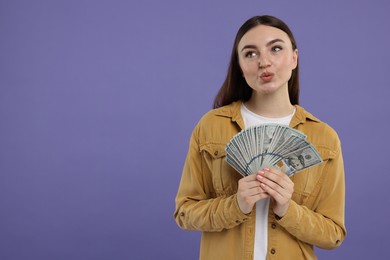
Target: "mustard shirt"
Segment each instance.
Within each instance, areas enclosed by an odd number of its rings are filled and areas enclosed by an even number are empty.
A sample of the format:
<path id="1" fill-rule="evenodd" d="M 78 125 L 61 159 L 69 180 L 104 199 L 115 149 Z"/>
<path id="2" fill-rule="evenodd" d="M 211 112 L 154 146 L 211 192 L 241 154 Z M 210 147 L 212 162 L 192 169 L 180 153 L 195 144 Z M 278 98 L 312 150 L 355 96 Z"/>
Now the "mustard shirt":
<path id="1" fill-rule="evenodd" d="M 225 160 L 225 146 L 232 137 L 244 128 L 243 121 L 240 110 L 241 102 L 237 101 L 229 105 L 210 111 L 203 116 L 193 131 L 176 199 L 176 209 L 173 216 L 181 229 L 203 231 L 200 246 L 200 259 L 211 260 L 230 260 L 253 259 L 255 218 L 255 207 L 250 214 L 243 214 L 238 206 L 236 196 L 238 185 L 238 180 L 243 177 L 231 167 Z M 301 107 L 296 105 L 296 111 L 291 121 L 290 126 L 306 134 L 308 140 L 317 148 L 324 162 L 295 174 L 291 178 L 294 183 L 294 191 L 287 213 L 280 219 L 276 219 L 270 205 L 268 217 L 268 244 L 267 259 L 295 260 L 300 259 L 317 259 L 314 252 L 313 246 L 325 249 L 333 249 L 339 247 L 347 234 L 344 222 L 345 198 L 345 188 L 344 167 L 340 142 L 336 132 L 328 125 L 322 122 Z"/>

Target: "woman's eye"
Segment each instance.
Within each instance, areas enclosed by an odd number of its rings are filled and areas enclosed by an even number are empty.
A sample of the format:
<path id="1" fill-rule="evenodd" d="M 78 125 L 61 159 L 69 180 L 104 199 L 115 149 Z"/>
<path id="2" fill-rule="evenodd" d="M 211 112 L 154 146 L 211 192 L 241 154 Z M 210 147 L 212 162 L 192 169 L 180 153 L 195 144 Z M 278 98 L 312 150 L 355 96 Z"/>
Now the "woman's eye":
<path id="1" fill-rule="evenodd" d="M 257 56 L 257 53 L 253 51 L 249 51 L 245 53 L 245 57 L 248 58 L 252 58 Z"/>
<path id="2" fill-rule="evenodd" d="M 282 50 L 283 49 L 279 46 L 276 46 L 272 47 L 272 49 L 273 52 L 278 52 Z"/>

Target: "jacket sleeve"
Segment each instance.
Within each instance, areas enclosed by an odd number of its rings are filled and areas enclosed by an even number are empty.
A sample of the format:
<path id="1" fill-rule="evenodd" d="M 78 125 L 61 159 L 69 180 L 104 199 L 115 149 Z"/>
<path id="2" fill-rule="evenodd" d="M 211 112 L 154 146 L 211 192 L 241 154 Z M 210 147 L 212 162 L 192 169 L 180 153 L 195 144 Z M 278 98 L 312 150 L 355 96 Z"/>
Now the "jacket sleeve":
<path id="1" fill-rule="evenodd" d="M 174 214 L 175 220 L 181 229 L 208 231 L 209 232 L 219 231 L 232 228 L 247 220 L 248 216 L 242 213 L 237 204 L 236 195 L 224 196 L 216 196 L 213 186 L 211 170 L 204 166 L 204 159 L 199 147 L 199 124 L 194 130 L 191 137 L 189 149 L 182 174 L 181 180 L 176 198 L 176 208 Z"/>
<path id="2" fill-rule="evenodd" d="M 300 205 L 293 201 L 291 201 L 289 208 L 285 216 L 277 222 L 299 240 L 316 246 L 320 248 L 327 249 L 337 248 L 342 242 L 346 235 L 346 229 L 344 223 L 345 193 L 345 186 L 344 167 L 340 143 L 337 137 L 337 148 L 333 158 L 327 160 L 323 174 L 318 184 L 319 191 L 313 202 L 314 207 L 310 210 L 307 206 Z"/>

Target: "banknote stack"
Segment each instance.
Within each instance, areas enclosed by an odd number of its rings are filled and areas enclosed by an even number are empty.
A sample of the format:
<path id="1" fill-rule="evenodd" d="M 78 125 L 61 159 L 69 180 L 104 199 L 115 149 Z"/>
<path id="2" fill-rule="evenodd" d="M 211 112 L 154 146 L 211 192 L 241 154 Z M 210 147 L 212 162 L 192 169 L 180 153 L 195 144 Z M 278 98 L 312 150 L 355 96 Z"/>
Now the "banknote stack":
<path id="1" fill-rule="evenodd" d="M 274 124 L 262 124 L 262 125 L 250 127 L 238 133 L 230 140 L 226 146 L 226 161 L 243 176 L 247 176 L 253 174 L 266 167 L 275 167 L 282 170 L 289 176 L 291 176 L 299 171 L 318 164 L 322 162 L 322 158 L 314 146 L 310 142 L 306 140 L 306 135 L 299 131 L 284 125 Z"/>

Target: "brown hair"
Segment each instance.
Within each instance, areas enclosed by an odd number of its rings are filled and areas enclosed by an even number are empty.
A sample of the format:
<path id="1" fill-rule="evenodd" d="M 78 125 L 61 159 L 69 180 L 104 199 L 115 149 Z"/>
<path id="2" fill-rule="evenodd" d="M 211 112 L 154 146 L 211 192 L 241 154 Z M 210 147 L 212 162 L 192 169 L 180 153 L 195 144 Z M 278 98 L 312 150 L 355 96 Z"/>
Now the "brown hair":
<path id="1" fill-rule="evenodd" d="M 240 28 L 237 33 L 232 50 L 230 62 L 226 78 L 214 100 L 213 108 L 217 108 L 239 100 L 244 102 L 249 100 L 252 94 L 252 90 L 248 85 L 246 81 L 242 76 L 238 58 L 237 47 L 242 37 L 251 29 L 259 25 L 265 25 L 277 28 L 285 32 L 289 37 L 291 41 L 293 50 L 297 49 L 296 42 L 292 33 L 288 26 L 284 22 L 277 18 L 269 15 L 265 15 L 263 16 L 255 16 L 246 21 Z M 288 91 L 291 104 L 299 104 L 299 62 L 296 67 L 292 72 L 291 78 L 288 82 Z"/>

